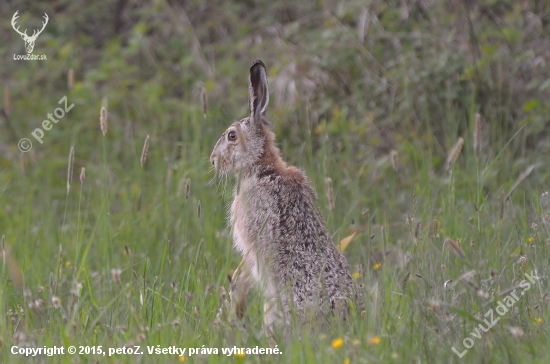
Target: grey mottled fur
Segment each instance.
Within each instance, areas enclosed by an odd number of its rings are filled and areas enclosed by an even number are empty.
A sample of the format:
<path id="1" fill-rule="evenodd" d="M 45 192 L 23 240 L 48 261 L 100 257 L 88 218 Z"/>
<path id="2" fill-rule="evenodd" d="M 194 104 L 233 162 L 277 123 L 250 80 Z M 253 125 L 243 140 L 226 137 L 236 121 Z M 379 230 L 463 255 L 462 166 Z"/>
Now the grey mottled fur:
<path id="1" fill-rule="evenodd" d="M 234 246 L 243 256 L 243 261 L 233 276 L 230 294 L 232 305 L 238 316 L 243 316 L 245 295 L 253 283 L 259 283 L 264 293 L 264 323 L 269 331 L 278 323 L 290 324 L 292 311 L 302 320 L 311 312 L 313 318 L 330 316 L 334 314 L 346 316 L 349 311 L 348 300 L 355 300 L 357 296 L 346 259 L 336 248 L 327 229 L 321 212 L 317 205 L 317 196 L 303 171 L 286 165 L 274 143 L 274 135 L 265 114 L 269 98 L 265 65 L 260 61 L 255 61 L 250 70 L 249 86 L 250 116 L 234 123 L 224 132 L 216 144 L 210 158 L 211 162 L 222 175 L 232 174 L 237 177 L 230 214 Z"/>

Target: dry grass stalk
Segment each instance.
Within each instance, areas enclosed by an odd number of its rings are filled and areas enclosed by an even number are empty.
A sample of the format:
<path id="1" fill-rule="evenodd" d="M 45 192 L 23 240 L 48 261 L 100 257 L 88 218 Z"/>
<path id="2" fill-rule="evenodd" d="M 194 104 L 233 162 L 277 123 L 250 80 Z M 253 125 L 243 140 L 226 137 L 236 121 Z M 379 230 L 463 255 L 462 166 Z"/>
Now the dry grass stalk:
<path id="1" fill-rule="evenodd" d="M 464 139 L 460 136 L 457 141 L 452 148 L 449 153 L 446 162 L 446 170 L 450 169 L 457 159 L 460 154 L 462 148 L 464 143 Z"/>
<path id="2" fill-rule="evenodd" d="M 68 89 L 71 90 L 73 89 L 74 85 L 74 69 L 70 68 L 72 69 L 69 69 L 67 77 Z"/>
<path id="3" fill-rule="evenodd" d="M 165 181 L 165 187 L 166 189 L 170 189 L 172 181 L 173 171 L 171 167 L 168 167 L 167 169 Z"/>
<path id="4" fill-rule="evenodd" d="M 138 212 L 141 208 L 142 195 L 142 191 L 140 189 L 137 199 L 136 205 L 136 209 Z"/>
<path id="5" fill-rule="evenodd" d="M 207 98 L 206 89 L 203 87 L 201 90 L 201 99 L 202 103 L 203 111 L 204 116 L 206 117 L 208 109 Z"/>
<path id="6" fill-rule="evenodd" d="M 190 178 L 187 178 L 186 183 L 185 195 L 185 199 L 188 199 L 190 195 L 191 182 Z"/>
<path id="7" fill-rule="evenodd" d="M 482 145 L 481 136 L 481 116 L 478 111 L 475 115 L 474 123 L 473 138 L 473 145 L 474 153 L 478 156 L 481 151 L 481 143 Z"/>
<path id="8" fill-rule="evenodd" d="M 51 272 L 50 271 L 49 284 L 50 295 L 53 295 L 57 286 L 57 282 L 54 279 L 53 273 Z"/>
<path id="9" fill-rule="evenodd" d="M 198 200 L 197 213 L 198 219 L 201 219 L 201 202 L 202 201 Z"/>
<path id="10" fill-rule="evenodd" d="M 474 270 L 470 270 L 461 275 L 454 283 L 455 285 L 459 283 L 457 282 L 462 282 L 474 289 L 477 293 L 480 289 L 476 284 L 472 282 L 471 278 L 476 275 L 476 271 Z"/>
<path id="11" fill-rule="evenodd" d="M 85 171 L 85 167 L 82 167 L 81 169 L 80 178 L 80 182 L 83 183 L 85 181 L 86 177 Z"/>
<path id="12" fill-rule="evenodd" d="M 5 235 L 2 235 L 1 242 L 2 251 L 3 263 L 3 269 L 5 269 L 6 259 L 7 252 L 6 241 Z"/>
<path id="13" fill-rule="evenodd" d="M 12 111 L 11 104 L 11 99 L 10 90 L 8 85 L 6 85 L 4 91 L 4 108 L 5 114 L 9 116 L 10 115 Z"/>
<path id="14" fill-rule="evenodd" d="M 30 149 L 32 150 L 28 153 L 31 161 L 35 166 L 37 162 L 36 154 L 34 149 Z"/>
<path id="15" fill-rule="evenodd" d="M 411 273 L 409 270 L 408 272 L 402 280 L 402 289 L 405 290 L 408 284 L 410 277 Z"/>
<path id="16" fill-rule="evenodd" d="M 536 166 L 532 165 L 531 165 L 523 172 L 521 174 L 506 194 L 503 201 L 507 201 L 511 196 L 511 195 L 515 190 L 521 183 L 521 182 L 529 176 Z"/>
<path id="17" fill-rule="evenodd" d="M 458 256 L 462 259 L 466 259 L 464 258 L 466 257 L 464 252 L 461 248 L 458 243 L 452 240 L 452 239 L 447 237 L 445 240 L 445 242 L 455 253 Z"/>
<path id="18" fill-rule="evenodd" d="M 5 235 L 2 235 L 1 241 L 3 262 L 3 270 L 7 266 L 14 285 L 16 287 L 21 289 L 23 286 L 23 277 L 20 269 L 16 261 L 11 255 L 7 246 L 6 239 Z"/>
<path id="19" fill-rule="evenodd" d="M 366 33 L 369 27 L 369 12 L 367 8 L 363 7 L 361 12 L 357 26 L 357 40 L 362 44 L 363 44 L 365 36 Z"/>
<path id="20" fill-rule="evenodd" d="M 386 237 L 384 225 L 380 227 L 382 241 L 383 247 L 383 258 L 382 260 L 384 263 L 387 255 L 386 242 Z"/>
<path id="21" fill-rule="evenodd" d="M 340 252 L 344 252 L 348 245 L 349 245 L 356 234 L 356 232 L 353 232 L 352 234 L 342 239 L 338 245 L 337 244 L 337 248 Z"/>
<path id="22" fill-rule="evenodd" d="M 420 221 L 418 221 L 416 225 L 415 231 L 414 234 L 415 240 L 418 239 L 422 226 L 422 222 Z"/>
<path id="23" fill-rule="evenodd" d="M 68 160 L 67 182 L 67 194 L 69 193 L 72 181 L 73 170 L 74 158 L 74 146 L 71 146 L 69 155 Z"/>
<path id="24" fill-rule="evenodd" d="M 334 209 L 333 193 L 332 186 L 332 179 L 329 177 L 328 176 L 325 180 L 326 184 L 326 194 L 328 202 L 328 207 L 330 212 L 332 212 Z"/>
<path id="25" fill-rule="evenodd" d="M 145 163 L 147 158 L 147 155 L 149 147 L 150 136 L 148 134 L 145 139 L 141 156 L 140 161 L 142 168 Z"/>
<path id="26" fill-rule="evenodd" d="M 103 136 L 105 136 L 107 132 L 108 128 L 107 119 L 107 112 L 105 107 L 103 105 L 100 111 L 100 128 L 102 132 Z"/>

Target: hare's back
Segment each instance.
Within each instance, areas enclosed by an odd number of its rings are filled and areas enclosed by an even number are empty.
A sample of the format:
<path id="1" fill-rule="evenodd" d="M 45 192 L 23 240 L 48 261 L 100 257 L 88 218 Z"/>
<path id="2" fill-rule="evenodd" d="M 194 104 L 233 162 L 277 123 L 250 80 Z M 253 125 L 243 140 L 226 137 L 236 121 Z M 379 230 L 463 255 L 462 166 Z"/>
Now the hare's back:
<path id="1" fill-rule="evenodd" d="M 275 222 L 277 226 L 274 227 L 278 234 L 278 240 L 285 245 L 298 245 L 311 248 L 309 250 L 332 243 L 331 237 L 326 228 L 323 216 L 317 204 L 317 196 L 310 184 L 305 174 L 300 170 L 294 167 L 287 167 L 284 171 L 268 176 L 269 181 L 268 183 L 273 205 L 273 212 L 276 216 Z"/>

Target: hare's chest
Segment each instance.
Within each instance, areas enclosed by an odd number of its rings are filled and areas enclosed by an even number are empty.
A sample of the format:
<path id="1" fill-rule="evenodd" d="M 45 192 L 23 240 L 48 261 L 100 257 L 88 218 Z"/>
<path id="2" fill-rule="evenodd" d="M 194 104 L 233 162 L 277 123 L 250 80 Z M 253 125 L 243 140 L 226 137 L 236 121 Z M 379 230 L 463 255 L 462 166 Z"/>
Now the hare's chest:
<path id="1" fill-rule="evenodd" d="M 231 223 L 233 231 L 233 242 L 236 249 L 244 256 L 248 253 L 252 246 L 252 244 L 247 233 L 246 224 L 246 213 L 242 198 L 240 196 L 236 196 L 232 204 L 231 209 Z"/>
<path id="2" fill-rule="evenodd" d="M 257 255 L 254 249 L 252 240 L 247 225 L 248 219 L 244 200 L 241 196 L 236 196 L 232 204 L 230 217 L 233 233 L 233 245 L 241 254 L 246 262 L 254 277 L 258 280 L 259 277 L 256 271 L 257 264 L 256 263 Z"/>

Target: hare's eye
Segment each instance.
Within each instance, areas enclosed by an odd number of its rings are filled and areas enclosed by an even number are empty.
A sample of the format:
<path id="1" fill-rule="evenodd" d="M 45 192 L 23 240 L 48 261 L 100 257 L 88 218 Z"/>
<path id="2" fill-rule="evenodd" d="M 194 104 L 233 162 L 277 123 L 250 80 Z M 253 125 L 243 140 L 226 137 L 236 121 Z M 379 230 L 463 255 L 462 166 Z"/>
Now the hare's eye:
<path id="1" fill-rule="evenodd" d="M 228 134 L 228 140 L 233 141 L 237 140 L 237 133 L 234 131 L 230 131 Z"/>

